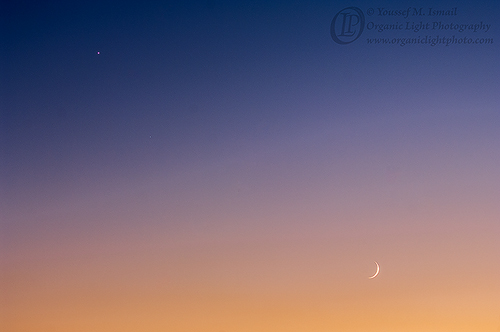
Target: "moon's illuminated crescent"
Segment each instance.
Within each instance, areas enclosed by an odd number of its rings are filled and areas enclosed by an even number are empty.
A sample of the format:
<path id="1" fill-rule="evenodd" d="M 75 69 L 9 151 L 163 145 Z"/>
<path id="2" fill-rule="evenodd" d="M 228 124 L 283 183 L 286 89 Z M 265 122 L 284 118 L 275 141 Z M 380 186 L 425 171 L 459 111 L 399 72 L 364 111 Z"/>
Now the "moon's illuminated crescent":
<path id="1" fill-rule="evenodd" d="M 372 276 L 369 277 L 369 279 L 373 279 L 374 278 L 379 274 L 380 270 L 379 264 L 375 261 L 376 266 L 377 270 L 376 268 L 376 273 Z"/>

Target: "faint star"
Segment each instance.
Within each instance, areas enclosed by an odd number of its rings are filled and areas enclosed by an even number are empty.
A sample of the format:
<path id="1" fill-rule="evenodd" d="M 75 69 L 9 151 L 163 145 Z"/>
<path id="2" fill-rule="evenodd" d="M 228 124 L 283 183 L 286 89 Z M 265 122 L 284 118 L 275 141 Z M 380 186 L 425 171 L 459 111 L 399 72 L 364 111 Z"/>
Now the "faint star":
<path id="1" fill-rule="evenodd" d="M 100 52 L 98 50 L 97 54 L 100 55 Z"/>

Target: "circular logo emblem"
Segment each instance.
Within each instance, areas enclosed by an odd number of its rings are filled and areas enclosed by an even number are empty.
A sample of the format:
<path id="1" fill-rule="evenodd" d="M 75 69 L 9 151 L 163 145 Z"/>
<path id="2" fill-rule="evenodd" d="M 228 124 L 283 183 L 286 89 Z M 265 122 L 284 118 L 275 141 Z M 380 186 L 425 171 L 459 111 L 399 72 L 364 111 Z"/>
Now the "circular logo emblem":
<path id="1" fill-rule="evenodd" d="M 339 44 L 348 44 L 356 40 L 360 36 L 363 31 L 365 23 L 365 18 L 363 12 L 359 8 L 355 7 L 347 7 L 338 12 L 334 17 L 332 21 L 330 30 L 331 34 L 333 40 Z"/>

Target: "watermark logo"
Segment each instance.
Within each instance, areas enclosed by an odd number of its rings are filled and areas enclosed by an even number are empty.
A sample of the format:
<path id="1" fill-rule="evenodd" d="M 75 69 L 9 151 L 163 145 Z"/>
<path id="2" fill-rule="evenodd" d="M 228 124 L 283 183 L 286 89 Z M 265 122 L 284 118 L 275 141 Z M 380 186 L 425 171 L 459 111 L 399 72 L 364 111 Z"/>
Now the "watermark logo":
<path id="1" fill-rule="evenodd" d="M 365 18 L 363 12 L 359 8 L 355 7 L 347 7 L 338 12 L 334 17 L 332 21 L 330 30 L 332 39 L 339 44 L 347 44 L 351 43 L 360 37 L 362 33 L 365 26 Z"/>
<path id="2" fill-rule="evenodd" d="M 368 45 L 427 45 L 434 46 L 439 44 L 447 46 L 452 45 L 493 45 L 493 37 L 488 36 L 493 25 L 490 21 L 493 16 L 481 18 L 480 17 L 470 18 L 467 11 L 462 11 L 457 7 L 395 7 L 373 7 L 361 9 L 353 6 L 344 8 L 335 14 L 330 25 L 330 33 L 334 42 L 341 45 L 350 44 L 357 40 L 361 41 L 365 39 Z M 364 38 L 360 38 L 362 34 Z"/>

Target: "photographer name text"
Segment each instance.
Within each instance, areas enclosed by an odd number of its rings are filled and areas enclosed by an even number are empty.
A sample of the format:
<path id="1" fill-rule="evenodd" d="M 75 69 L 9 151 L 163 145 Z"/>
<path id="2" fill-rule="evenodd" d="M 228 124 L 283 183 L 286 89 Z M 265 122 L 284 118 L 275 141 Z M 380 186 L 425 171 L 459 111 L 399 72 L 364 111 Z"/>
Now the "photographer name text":
<path id="1" fill-rule="evenodd" d="M 382 8 L 378 7 L 376 12 L 372 8 L 368 13 L 370 16 L 374 14 L 377 16 L 400 16 L 406 19 L 410 16 L 429 16 L 433 17 L 440 16 L 457 16 L 457 7 L 446 9 L 438 9 L 431 7 L 424 9 L 423 7 L 419 8 L 414 7 L 410 7 L 403 9 L 390 9 L 382 7 Z"/>

